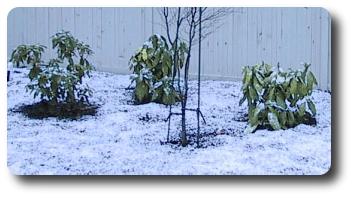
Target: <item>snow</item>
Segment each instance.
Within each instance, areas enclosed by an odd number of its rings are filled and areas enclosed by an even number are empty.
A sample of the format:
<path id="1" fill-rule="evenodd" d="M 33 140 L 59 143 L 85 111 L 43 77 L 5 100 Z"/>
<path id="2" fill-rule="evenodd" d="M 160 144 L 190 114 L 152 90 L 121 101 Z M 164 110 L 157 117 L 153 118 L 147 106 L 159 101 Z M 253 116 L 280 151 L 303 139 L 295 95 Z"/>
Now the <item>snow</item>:
<path id="1" fill-rule="evenodd" d="M 258 130 L 254 133 L 244 133 L 247 123 L 242 117 L 246 114 L 247 110 L 246 104 L 239 107 L 238 102 L 242 96 L 240 91 L 241 83 L 228 81 L 201 81 L 201 110 L 208 124 L 201 124 L 201 134 L 212 134 L 201 138 L 202 148 L 196 148 L 195 144 L 186 147 L 170 144 L 160 144 L 167 138 L 167 122 L 165 122 L 169 112 L 169 108 L 163 105 L 153 103 L 141 105 L 132 105 L 132 91 L 124 89 L 130 85 L 129 75 L 118 75 L 101 72 L 93 72 L 92 77 L 87 82 L 93 89 L 94 93 L 91 101 L 101 105 L 96 116 L 85 116 L 78 120 L 59 120 L 55 118 L 49 118 L 41 120 L 28 118 L 21 114 L 10 110 L 16 107 L 36 102 L 31 95 L 25 92 L 25 86 L 28 82 L 27 76 L 28 69 L 13 69 L 21 73 L 12 73 L 14 79 L 8 83 L 8 167 L 13 174 L 22 175 L 84 175 L 88 174 L 99 175 L 303 175 L 318 175 L 325 174 L 331 166 L 331 95 L 326 92 L 315 90 L 312 95 L 318 112 L 316 116 L 318 126 L 300 125 L 292 129 L 275 131 Z M 196 108 L 197 100 L 197 81 L 190 81 L 188 108 Z M 180 117 L 173 116 L 171 122 L 171 139 L 177 139 L 180 128 Z M 196 133 L 196 119 L 195 112 L 187 112 L 188 134 Z M 174 106 L 172 111 L 179 112 L 179 106 Z"/>

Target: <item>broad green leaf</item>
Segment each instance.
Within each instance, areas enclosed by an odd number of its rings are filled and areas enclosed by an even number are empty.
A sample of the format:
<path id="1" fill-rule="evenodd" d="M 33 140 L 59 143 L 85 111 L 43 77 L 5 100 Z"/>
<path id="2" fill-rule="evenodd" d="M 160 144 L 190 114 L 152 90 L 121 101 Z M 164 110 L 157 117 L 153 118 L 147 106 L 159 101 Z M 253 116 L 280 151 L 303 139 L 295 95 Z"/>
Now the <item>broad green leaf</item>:
<path id="1" fill-rule="evenodd" d="M 261 93 L 262 89 L 262 87 L 259 83 L 257 79 L 258 78 L 253 78 L 253 84 L 257 92 L 257 93 Z"/>
<path id="2" fill-rule="evenodd" d="M 244 94 L 242 98 L 239 102 L 239 106 L 241 106 L 244 101 L 246 100 L 246 96 Z"/>
<path id="3" fill-rule="evenodd" d="M 258 116 L 261 111 L 262 110 L 258 107 L 256 107 L 256 108 L 252 110 L 251 115 L 249 115 L 249 123 L 253 126 L 259 123 Z"/>
<path id="4" fill-rule="evenodd" d="M 273 67 L 269 64 L 265 64 L 265 71 L 267 72 L 271 72 L 272 68 Z"/>
<path id="5" fill-rule="evenodd" d="M 245 86 L 248 86 L 251 80 L 252 76 L 252 72 L 247 68 L 245 68 L 245 72 L 244 76 L 245 74 L 244 82 Z"/>
<path id="6" fill-rule="evenodd" d="M 268 96 L 268 100 L 270 101 L 274 101 L 275 96 L 274 92 L 275 94 L 275 88 L 274 87 L 270 89 Z"/>
<path id="7" fill-rule="evenodd" d="M 317 85 L 317 81 L 315 77 L 311 71 L 310 70 L 307 74 L 307 87 L 310 91 L 311 90 L 313 89 L 313 85 Z"/>
<path id="8" fill-rule="evenodd" d="M 147 59 L 146 58 L 145 63 L 148 68 L 153 68 L 154 67 L 151 59 Z"/>
<path id="9" fill-rule="evenodd" d="M 268 115 L 268 119 L 269 123 L 274 130 L 278 130 L 282 128 L 281 127 L 276 114 L 272 112 L 269 112 Z"/>
<path id="10" fill-rule="evenodd" d="M 265 82 L 263 77 L 262 76 L 259 72 L 256 72 L 255 75 L 258 81 L 261 86 L 263 85 L 264 87 Z"/>
<path id="11" fill-rule="evenodd" d="M 32 67 L 28 75 L 28 76 L 30 79 L 31 80 L 32 80 L 36 77 L 38 77 L 38 75 L 41 71 L 42 70 L 38 67 Z"/>
<path id="12" fill-rule="evenodd" d="M 147 49 L 142 49 L 142 51 L 141 52 L 143 61 L 146 61 L 148 57 L 146 50 Z"/>
<path id="13" fill-rule="evenodd" d="M 47 82 L 47 80 L 46 76 L 42 75 L 39 77 L 38 83 L 39 81 L 39 85 L 44 87 Z"/>
<path id="14" fill-rule="evenodd" d="M 32 59 L 29 55 L 27 58 L 27 64 L 30 64 L 32 60 Z"/>
<path id="15" fill-rule="evenodd" d="M 142 81 L 140 82 L 136 85 L 135 93 L 136 97 L 139 102 L 142 102 L 144 98 L 148 95 L 148 91 L 149 91 L 148 85 L 147 85 Z"/>
<path id="16" fill-rule="evenodd" d="M 292 79 L 290 83 L 290 93 L 292 94 L 296 94 L 297 88 L 297 83 L 295 79 Z"/>
<path id="17" fill-rule="evenodd" d="M 151 38 L 152 43 L 154 48 L 157 49 L 158 45 L 158 40 L 157 35 L 153 35 Z"/>
<path id="18" fill-rule="evenodd" d="M 287 112 L 287 114 L 289 126 L 294 126 L 295 124 L 295 118 L 293 112 L 289 112 L 291 111 Z"/>
<path id="19" fill-rule="evenodd" d="M 258 125 L 254 125 L 252 126 L 249 124 L 248 124 L 244 132 L 247 133 L 253 133 L 256 129 Z"/>
<path id="20" fill-rule="evenodd" d="M 276 95 L 276 101 L 277 105 L 283 108 L 284 109 L 286 109 L 287 106 L 286 105 L 284 97 L 282 93 L 280 93 Z"/>
<path id="21" fill-rule="evenodd" d="M 159 95 L 161 95 L 161 89 L 157 89 L 153 92 L 152 99 L 150 100 L 154 101 L 158 99 Z"/>
<path id="22" fill-rule="evenodd" d="M 172 93 L 168 94 L 164 94 L 162 99 L 162 103 L 165 104 L 174 104 L 176 102 L 175 99 L 176 98 L 174 94 Z"/>
<path id="23" fill-rule="evenodd" d="M 158 53 L 153 61 L 152 65 L 153 67 L 157 67 L 160 61 L 161 61 L 161 56 L 162 58 L 161 53 Z M 164 65 L 167 63 L 163 62 L 163 66 Z"/>
<path id="24" fill-rule="evenodd" d="M 308 89 L 306 85 L 302 83 L 300 83 L 298 89 L 299 87 L 299 91 L 302 96 L 306 96 L 308 91 Z"/>
<path id="25" fill-rule="evenodd" d="M 172 59 L 170 54 L 166 51 L 163 53 L 162 59 L 163 65 L 161 66 L 165 67 L 172 68 Z"/>
<path id="26" fill-rule="evenodd" d="M 168 72 L 169 74 L 168 70 L 169 70 L 168 66 L 162 66 L 162 72 L 163 76 L 168 76 Z"/>
<path id="27" fill-rule="evenodd" d="M 315 86 L 316 85 L 318 85 L 318 83 L 315 76 L 312 72 L 309 72 L 311 76 L 313 76 Z"/>
<path id="28" fill-rule="evenodd" d="M 306 103 L 302 103 L 299 107 L 299 113 L 300 117 L 303 117 L 305 115 L 306 107 Z"/>
<path id="29" fill-rule="evenodd" d="M 287 115 L 287 113 L 285 112 L 280 112 L 279 115 L 279 120 L 281 127 L 281 128 L 286 129 Z"/>
<path id="30" fill-rule="evenodd" d="M 251 86 L 249 86 L 249 92 L 251 100 L 251 101 L 255 101 L 257 97 L 257 94 L 255 89 Z"/>
<path id="31" fill-rule="evenodd" d="M 309 108 L 313 116 L 317 115 L 316 114 L 316 108 L 314 103 L 309 99 L 308 98 L 307 103 Z"/>
<path id="32" fill-rule="evenodd" d="M 249 101 L 248 108 L 249 106 L 248 111 L 248 115 L 252 115 L 254 111 L 254 110 L 256 107 L 254 103 L 250 102 Z"/>

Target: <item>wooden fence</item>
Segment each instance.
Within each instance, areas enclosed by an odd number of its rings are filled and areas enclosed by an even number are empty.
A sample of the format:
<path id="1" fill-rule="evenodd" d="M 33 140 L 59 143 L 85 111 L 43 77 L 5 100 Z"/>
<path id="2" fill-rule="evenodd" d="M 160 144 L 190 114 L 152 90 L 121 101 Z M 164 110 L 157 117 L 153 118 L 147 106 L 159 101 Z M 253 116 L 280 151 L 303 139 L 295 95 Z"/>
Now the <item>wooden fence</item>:
<path id="1" fill-rule="evenodd" d="M 330 17 L 328 12 L 321 8 L 233 8 L 232 12 L 223 19 L 223 25 L 219 28 L 213 27 L 215 32 L 205 39 L 202 44 L 202 78 L 208 79 L 240 80 L 242 66 L 255 64 L 264 61 L 275 65 L 279 62 L 283 68 L 302 68 L 301 62 L 308 62 L 312 64 L 311 68 L 318 80 L 320 89 L 331 89 L 331 60 Z M 8 56 L 14 47 L 20 44 L 38 43 L 51 46 L 50 36 L 63 29 L 72 32 L 75 36 L 91 45 L 95 53 L 93 62 L 97 70 L 126 74 L 130 73 L 128 66 L 128 62 L 133 53 L 154 33 L 165 34 L 158 8 L 44 8 L 15 8 L 8 14 Z M 197 72 L 197 57 L 192 56 L 191 72 L 194 76 Z M 47 57 L 53 56 L 53 51 L 44 56 Z"/>

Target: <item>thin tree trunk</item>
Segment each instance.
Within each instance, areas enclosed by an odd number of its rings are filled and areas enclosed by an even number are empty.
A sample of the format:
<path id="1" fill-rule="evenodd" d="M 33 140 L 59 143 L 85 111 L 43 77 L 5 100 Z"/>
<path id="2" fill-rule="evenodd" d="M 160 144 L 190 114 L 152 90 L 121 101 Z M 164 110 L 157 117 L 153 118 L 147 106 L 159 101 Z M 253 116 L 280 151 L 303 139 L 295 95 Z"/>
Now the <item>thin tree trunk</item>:
<path id="1" fill-rule="evenodd" d="M 200 6 L 199 11 L 199 31 L 198 54 L 198 96 L 197 113 L 197 147 L 199 147 L 200 129 L 200 84 L 201 66 L 201 27 L 202 9 Z"/>
<path id="2" fill-rule="evenodd" d="M 178 90 L 180 95 L 182 93 L 180 85 L 180 72 L 179 65 L 177 65 L 177 59 L 179 34 L 180 27 L 182 23 L 183 19 L 182 17 L 181 19 L 181 8 L 178 8 L 177 20 L 176 27 L 176 31 L 174 40 L 172 41 L 169 28 L 168 19 L 169 12 L 169 8 L 164 8 L 164 12 L 163 12 L 165 19 L 165 23 L 167 32 L 168 40 L 173 49 L 173 60 L 172 79 L 172 86 L 174 86 L 174 84 L 176 73 L 178 74 Z M 187 140 L 185 134 L 183 137 L 183 134 L 181 138 L 182 140 L 182 145 L 187 145 Z M 170 121 L 171 117 L 169 117 L 168 130 L 167 141 L 169 141 Z M 172 107 L 170 104 L 169 116 L 171 116 L 172 111 Z M 181 125 L 185 127 L 185 123 Z M 183 102 L 183 99 L 180 101 Z M 181 119 L 184 120 L 185 122 L 185 119 Z"/>
<path id="3" fill-rule="evenodd" d="M 184 148 L 185 145 L 186 147 L 188 143 L 186 135 L 186 123 L 185 106 L 184 104 L 183 106 L 184 102 L 182 102 L 182 124 L 181 139 L 181 144 Z"/>
<path id="4" fill-rule="evenodd" d="M 189 29 L 189 40 L 188 51 L 185 65 L 184 82 L 184 93 L 183 98 L 181 102 L 182 103 L 181 107 L 182 119 L 182 125 L 181 138 L 181 142 L 182 146 L 186 146 L 188 144 L 186 134 L 186 110 L 188 98 L 188 85 L 189 69 L 191 54 L 192 43 L 195 33 L 195 24 L 196 8 L 191 8 L 191 19 Z"/>

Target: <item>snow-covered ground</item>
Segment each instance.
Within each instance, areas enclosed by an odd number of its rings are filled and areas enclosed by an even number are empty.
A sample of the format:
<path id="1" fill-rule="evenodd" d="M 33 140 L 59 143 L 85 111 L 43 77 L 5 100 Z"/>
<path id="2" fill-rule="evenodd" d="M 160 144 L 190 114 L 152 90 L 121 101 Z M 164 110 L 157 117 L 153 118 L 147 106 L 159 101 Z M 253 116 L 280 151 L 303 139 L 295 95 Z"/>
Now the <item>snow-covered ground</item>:
<path id="1" fill-rule="evenodd" d="M 243 132 L 247 123 L 240 120 L 247 110 L 246 106 L 238 107 L 238 102 L 241 96 L 240 90 L 241 82 L 217 81 L 202 81 L 201 88 L 201 109 L 206 119 L 207 125 L 201 124 L 201 133 L 206 134 L 202 139 L 203 148 L 196 148 L 196 144 L 184 148 L 176 145 L 160 143 L 166 141 L 167 131 L 167 122 L 163 121 L 168 117 L 169 109 L 163 105 L 154 103 L 141 105 L 132 105 L 131 91 L 124 90 L 130 84 L 129 75 L 118 75 L 100 72 L 94 72 L 92 77 L 88 82 L 95 92 L 91 101 L 101 105 L 96 116 L 85 116 L 78 120 L 58 120 L 54 118 L 39 120 L 27 118 L 20 113 L 15 113 L 10 110 L 23 104 L 30 104 L 35 102 L 32 96 L 25 92 L 25 86 L 28 82 L 26 69 L 16 69 L 19 73 L 12 73 L 14 79 L 8 83 L 8 167 L 13 174 L 68 175 L 66 174 L 81 175 L 89 174 L 100 175 L 280 175 L 318 175 L 325 174 L 331 166 L 331 94 L 316 90 L 312 95 L 317 108 L 317 126 L 300 125 L 292 129 L 276 131 L 260 130 L 248 135 Z M 197 102 L 196 87 L 196 81 L 191 81 L 189 107 L 196 107 Z M 173 117 L 171 124 L 171 138 L 177 138 L 180 127 L 180 117 Z M 187 116 L 190 135 L 195 133 L 196 119 L 195 112 L 189 112 Z M 178 111 L 179 107 L 175 106 L 174 111 Z"/>

